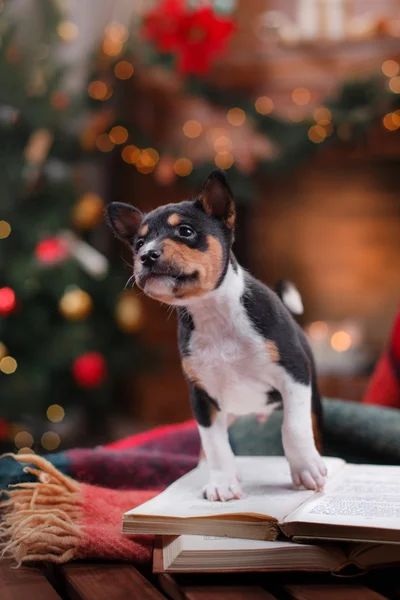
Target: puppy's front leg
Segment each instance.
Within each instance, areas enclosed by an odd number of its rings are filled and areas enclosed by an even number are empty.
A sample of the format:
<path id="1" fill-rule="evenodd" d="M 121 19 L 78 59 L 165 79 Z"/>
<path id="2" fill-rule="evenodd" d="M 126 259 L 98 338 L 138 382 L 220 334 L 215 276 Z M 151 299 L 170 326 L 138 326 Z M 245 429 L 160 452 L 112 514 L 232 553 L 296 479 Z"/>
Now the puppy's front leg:
<path id="1" fill-rule="evenodd" d="M 197 421 L 202 444 L 210 472 L 209 480 L 203 491 L 204 496 L 211 501 L 225 501 L 242 498 L 244 496 L 238 481 L 235 460 L 228 438 L 227 414 L 217 408 L 216 402 L 212 400 L 204 390 L 196 386 L 192 386 L 191 395 L 193 411 Z"/>
<path id="2" fill-rule="evenodd" d="M 295 382 L 290 376 L 286 376 L 283 388 L 284 412 L 282 431 L 282 440 L 286 456 L 290 465 L 293 482 L 297 486 L 302 485 L 309 489 L 322 489 L 325 483 L 327 471 L 324 463 L 315 446 L 312 428 L 311 405 L 311 398 L 312 390 L 310 385 Z"/>

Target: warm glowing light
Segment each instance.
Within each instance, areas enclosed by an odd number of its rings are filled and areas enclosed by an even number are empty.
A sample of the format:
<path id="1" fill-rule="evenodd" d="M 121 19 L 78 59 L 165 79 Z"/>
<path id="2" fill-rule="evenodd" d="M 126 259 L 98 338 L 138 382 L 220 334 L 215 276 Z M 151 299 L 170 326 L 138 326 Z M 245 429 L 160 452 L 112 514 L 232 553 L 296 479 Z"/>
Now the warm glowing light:
<path id="1" fill-rule="evenodd" d="M 309 103 L 311 99 L 311 95 L 308 89 L 306 88 L 301 87 L 294 89 L 292 93 L 292 99 L 294 103 L 298 105 L 303 106 Z"/>
<path id="2" fill-rule="evenodd" d="M 35 454 L 34 450 L 31 448 L 27 447 L 23 447 L 18 450 L 17 454 Z"/>
<path id="3" fill-rule="evenodd" d="M 381 69 L 384 74 L 388 77 L 394 77 L 399 73 L 400 67 L 398 63 L 396 61 L 392 60 L 386 60 L 382 65 Z"/>
<path id="4" fill-rule="evenodd" d="M 112 142 L 108 134 L 101 134 L 96 140 L 96 147 L 102 152 L 109 152 L 113 149 L 115 144 Z"/>
<path id="5" fill-rule="evenodd" d="M 52 431 L 48 431 L 43 434 L 41 438 L 41 443 L 43 447 L 47 450 L 53 450 L 57 449 L 61 442 L 60 438 L 58 434 Z"/>
<path id="6" fill-rule="evenodd" d="M 189 159 L 185 158 L 180 158 L 175 161 L 174 166 L 174 170 L 177 175 L 183 177 L 187 176 L 191 173 L 193 169 L 193 165 L 191 161 Z"/>
<path id="7" fill-rule="evenodd" d="M 323 126 L 324 129 L 327 137 L 329 137 L 333 132 L 334 128 L 332 123 L 329 122 L 324 125 Z"/>
<path id="8" fill-rule="evenodd" d="M 159 153 L 153 148 L 148 148 L 143 150 L 140 156 L 140 161 L 144 167 L 154 167 L 157 163 L 159 160 Z"/>
<path id="9" fill-rule="evenodd" d="M 49 406 L 46 413 L 49 420 L 53 422 L 58 422 L 62 421 L 65 415 L 65 412 L 63 407 L 57 404 L 54 404 Z"/>
<path id="10" fill-rule="evenodd" d="M 104 53 L 109 56 L 117 56 L 121 53 L 123 46 L 124 45 L 120 42 L 115 42 L 108 38 L 104 40 L 102 48 Z"/>
<path id="11" fill-rule="evenodd" d="M 255 102 L 255 107 L 257 112 L 263 115 L 266 115 L 272 112 L 274 105 L 272 99 L 266 96 L 260 96 Z"/>
<path id="12" fill-rule="evenodd" d="M 0 342 L 0 360 L 9 354 L 7 348 L 3 342 Z"/>
<path id="13" fill-rule="evenodd" d="M 246 115 L 244 111 L 242 109 L 238 108 L 231 108 L 227 113 L 227 119 L 229 123 L 230 124 L 234 126 L 238 126 L 242 125 L 245 121 L 246 119 Z"/>
<path id="14" fill-rule="evenodd" d="M 198 137 L 202 132 L 203 128 L 200 122 L 195 120 L 189 120 L 184 123 L 183 127 L 183 131 L 184 135 L 191 139 Z"/>
<path id="15" fill-rule="evenodd" d="M 123 150 L 121 154 L 122 157 L 125 162 L 129 164 L 135 164 L 138 160 L 141 154 L 141 150 L 137 147 L 133 145 L 127 145 Z"/>
<path id="16" fill-rule="evenodd" d="M 102 221 L 104 209 L 104 201 L 99 195 L 93 192 L 85 192 L 79 199 L 75 205 L 72 212 L 72 219 L 74 224 L 81 229 L 92 229 Z"/>
<path id="17" fill-rule="evenodd" d="M 215 159 L 215 163 L 219 168 L 224 169 L 228 169 L 232 166 L 234 162 L 234 158 L 230 152 L 227 151 L 217 152 Z"/>
<path id="18" fill-rule="evenodd" d="M 389 86 L 392 92 L 397 93 L 395 94 L 400 94 L 400 76 L 396 76 L 398 77 L 393 77 L 389 82 Z"/>
<path id="19" fill-rule="evenodd" d="M 327 136 L 327 134 L 323 126 L 318 125 L 314 125 L 309 128 L 308 132 L 308 136 L 310 140 L 314 143 L 320 143 L 324 141 Z"/>
<path id="20" fill-rule="evenodd" d="M 8 237 L 10 235 L 11 231 L 11 227 L 8 222 L 7 222 L 3 220 L 1 221 L 0 222 L 0 239 L 4 239 Z"/>
<path id="21" fill-rule="evenodd" d="M 77 25 L 71 21 L 66 20 L 60 23 L 57 28 L 57 32 L 60 37 L 65 41 L 72 41 L 77 38 L 79 33 L 79 29 Z"/>
<path id="22" fill-rule="evenodd" d="M 105 100 L 108 94 L 108 88 L 106 84 L 102 81 L 98 80 L 91 82 L 88 87 L 88 92 L 90 96 L 94 99 L 99 100 Z"/>
<path id="23" fill-rule="evenodd" d="M 17 362 L 14 358 L 10 356 L 5 356 L 7 357 L 2 358 L 0 362 L 0 371 L 1 371 L 5 374 L 11 374 L 15 372 L 17 368 Z"/>
<path id="24" fill-rule="evenodd" d="M 16 434 L 16 435 L 14 439 L 14 443 L 17 448 L 28 447 L 30 448 L 33 444 L 34 440 L 32 436 L 29 432 L 25 431 L 21 431 Z"/>
<path id="25" fill-rule="evenodd" d="M 334 350 L 338 352 L 345 352 L 350 348 L 351 344 L 351 337 L 347 332 L 343 331 L 338 331 L 333 334 L 331 338 L 331 345 Z"/>
<path id="26" fill-rule="evenodd" d="M 130 78 L 133 74 L 134 72 L 134 68 L 132 64 L 127 61 L 120 61 L 115 65 L 114 70 L 115 76 L 122 80 L 126 80 Z"/>
<path id="27" fill-rule="evenodd" d="M 120 42 L 124 43 L 129 37 L 129 33 L 126 27 L 120 23 L 114 21 L 109 23 L 105 29 L 106 36 L 112 41 L 116 43 Z"/>
<path id="28" fill-rule="evenodd" d="M 390 131 L 394 131 L 398 129 L 400 125 L 398 116 L 393 113 L 387 113 L 383 118 L 383 123 L 384 127 Z"/>
<path id="29" fill-rule="evenodd" d="M 152 173 L 154 169 L 154 165 L 152 166 L 144 165 L 141 161 L 141 155 L 136 163 L 136 167 L 139 173 L 146 175 Z"/>
<path id="30" fill-rule="evenodd" d="M 128 130 L 124 127 L 120 126 L 116 126 L 111 129 L 111 130 L 109 134 L 110 141 L 116 144 L 121 144 L 125 143 L 128 137 Z"/>
<path id="31" fill-rule="evenodd" d="M 332 117 L 332 113 L 331 112 L 328 108 L 324 107 L 320 107 L 316 109 L 315 109 L 314 113 L 313 113 L 315 121 L 320 125 L 326 125 L 331 122 Z"/>
<path id="32" fill-rule="evenodd" d="M 232 143 L 231 139 L 227 136 L 223 135 L 224 136 L 220 136 L 214 140 L 214 147 L 217 153 L 218 152 L 227 152 L 231 150 L 232 148 Z"/>
<path id="33" fill-rule="evenodd" d="M 16 306 L 16 297 L 15 293 L 12 289 L 8 287 L 3 287 L 5 288 L 0 288 L 0 315 L 2 312 L 6 314 L 12 311 Z"/>
<path id="34" fill-rule="evenodd" d="M 69 103 L 69 98 L 68 96 L 65 92 L 58 90 L 54 92 L 53 92 L 51 96 L 51 103 L 56 110 L 64 110 L 68 107 Z"/>
<path id="35" fill-rule="evenodd" d="M 309 337 L 314 340 L 319 341 L 325 339 L 328 334 L 328 326 L 325 322 L 319 321 L 317 321 L 309 325 L 308 331 Z"/>

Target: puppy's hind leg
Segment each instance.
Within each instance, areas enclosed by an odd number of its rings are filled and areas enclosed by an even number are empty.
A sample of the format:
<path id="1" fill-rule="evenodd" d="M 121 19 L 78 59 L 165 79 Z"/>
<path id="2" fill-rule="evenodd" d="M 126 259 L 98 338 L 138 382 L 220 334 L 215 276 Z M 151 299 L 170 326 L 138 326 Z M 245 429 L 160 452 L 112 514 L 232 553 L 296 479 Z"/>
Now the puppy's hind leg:
<path id="1" fill-rule="evenodd" d="M 308 489 L 320 490 L 324 487 L 327 471 L 324 463 L 316 448 L 314 438 L 312 426 L 311 400 L 312 394 L 311 384 L 305 384 L 294 381 L 290 376 L 286 374 L 283 389 L 284 416 L 282 430 L 282 440 L 286 457 L 289 461 L 293 482 L 297 486 L 301 485 Z"/>

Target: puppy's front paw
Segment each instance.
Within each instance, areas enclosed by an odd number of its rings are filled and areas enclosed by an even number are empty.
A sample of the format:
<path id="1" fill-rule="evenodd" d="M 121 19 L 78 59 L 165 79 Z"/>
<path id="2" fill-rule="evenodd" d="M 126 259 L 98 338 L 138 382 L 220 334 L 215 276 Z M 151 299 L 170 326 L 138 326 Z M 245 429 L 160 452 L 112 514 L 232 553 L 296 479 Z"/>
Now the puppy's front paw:
<path id="1" fill-rule="evenodd" d="M 221 474 L 212 473 L 209 481 L 203 489 L 203 496 L 210 501 L 221 501 L 223 502 L 231 500 L 244 498 L 245 494 L 242 492 L 241 487 L 236 476 L 228 476 Z"/>
<path id="2" fill-rule="evenodd" d="M 316 453 L 315 455 L 309 458 L 302 459 L 297 459 L 294 461 L 289 461 L 291 470 L 292 479 L 295 486 L 303 486 L 308 489 L 320 491 L 322 490 L 326 482 L 327 470 L 322 458 Z"/>

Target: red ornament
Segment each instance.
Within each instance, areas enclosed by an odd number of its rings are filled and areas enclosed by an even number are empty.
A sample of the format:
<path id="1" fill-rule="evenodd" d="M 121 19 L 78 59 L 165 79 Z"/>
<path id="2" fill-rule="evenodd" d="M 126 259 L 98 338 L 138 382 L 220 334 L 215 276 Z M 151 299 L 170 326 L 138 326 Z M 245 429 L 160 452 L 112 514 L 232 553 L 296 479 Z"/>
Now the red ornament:
<path id="1" fill-rule="evenodd" d="M 214 57 L 223 52 L 230 37 L 236 28 L 232 20 L 217 15 L 211 7 L 204 7 L 194 10 L 187 9 L 182 0 L 164 0 L 161 5 L 147 14 L 144 20 L 143 35 L 150 40 L 163 52 L 171 51 L 178 56 L 178 69 L 183 74 L 193 73 L 198 74 L 206 74 L 209 70 Z"/>
<path id="2" fill-rule="evenodd" d="M 38 243 L 35 250 L 35 255 L 38 261 L 46 265 L 52 265 L 61 262 L 67 258 L 68 254 L 68 245 L 65 239 L 55 237 L 47 238 Z"/>
<path id="3" fill-rule="evenodd" d="M 10 313 L 15 309 L 17 302 L 15 292 L 11 288 L 7 287 L 2 287 L 4 288 L 0 288 L 0 315 L 4 316 Z"/>
<path id="4" fill-rule="evenodd" d="M 179 52 L 178 69 L 183 74 L 205 74 L 210 70 L 211 64 L 215 56 L 222 54 L 226 47 L 228 41 L 235 29 L 235 26 L 232 20 L 217 16 L 211 7 L 205 7 L 189 13 L 181 23 L 178 33 L 179 45 Z"/>
<path id="5" fill-rule="evenodd" d="M 106 373 L 107 371 L 104 357 L 99 352 L 88 352 L 76 358 L 72 366 L 72 373 L 75 380 L 81 387 L 88 388 L 97 387 L 102 384 L 106 377 Z"/>

